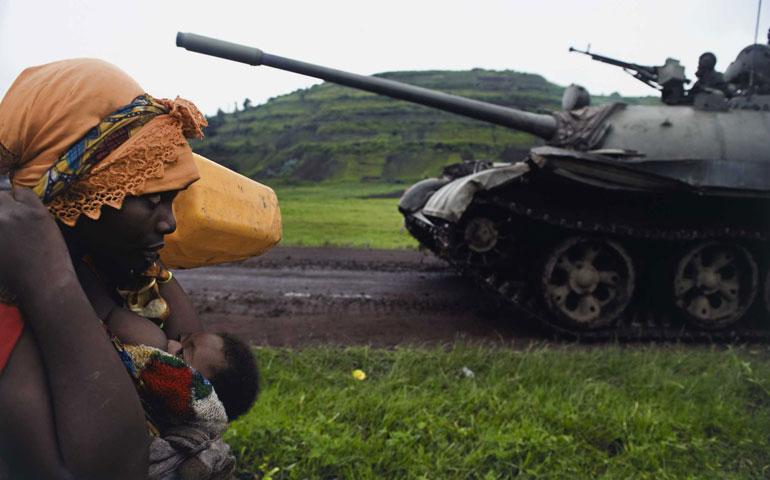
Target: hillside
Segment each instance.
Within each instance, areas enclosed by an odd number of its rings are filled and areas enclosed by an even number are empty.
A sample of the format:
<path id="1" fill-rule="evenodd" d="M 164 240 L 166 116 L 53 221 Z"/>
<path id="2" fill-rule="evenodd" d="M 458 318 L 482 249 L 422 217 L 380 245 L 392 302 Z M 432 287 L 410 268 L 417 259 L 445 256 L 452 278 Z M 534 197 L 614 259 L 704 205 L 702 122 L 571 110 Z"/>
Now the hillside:
<path id="1" fill-rule="evenodd" d="M 191 144 L 199 153 L 255 179 L 281 178 L 288 180 L 410 180 L 436 175 L 442 166 L 471 158 L 503 161 L 521 158 L 530 147 L 541 142 L 536 137 L 479 121 L 333 84 L 325 83 L 271 99 L 265 104 L 226 114 L 222 112 L 210 117 L 205 140 Z M 539 75 L 509 71 L 492 71 L 475 69 L 470 71 L 415 71 L 382 73 L 381 77 L 449 93 L 530 111 L 550 111 L 559 109 L 564 88 L 548 82 Z M 622 99 L 630 103 L 650 103 L 658 101 L 650 96 L 639 99 Z M 599 104 L 609 100 L 595 97 L 592 103 Z"/>

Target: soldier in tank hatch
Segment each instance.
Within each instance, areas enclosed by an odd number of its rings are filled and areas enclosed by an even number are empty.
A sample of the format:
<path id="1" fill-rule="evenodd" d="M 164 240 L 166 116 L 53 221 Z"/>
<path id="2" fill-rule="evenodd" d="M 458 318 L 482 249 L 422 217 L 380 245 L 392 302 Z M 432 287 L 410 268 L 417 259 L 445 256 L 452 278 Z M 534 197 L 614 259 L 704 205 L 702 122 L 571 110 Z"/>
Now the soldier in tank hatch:
<path id="1" fill-rule="evenodd" d="M 729 97 L 731 94 L 729 83 L 725 81 L 723 74 L 715 70 L 717 59 L 715 55 L 711 52 L 705 52 L 699 57 L 698 68 L 695 75 L 698 79 L 690 90 L 687 96 L 691 96 L 703 92 L 707 89 L 713 89 L 721 91 Z"/>

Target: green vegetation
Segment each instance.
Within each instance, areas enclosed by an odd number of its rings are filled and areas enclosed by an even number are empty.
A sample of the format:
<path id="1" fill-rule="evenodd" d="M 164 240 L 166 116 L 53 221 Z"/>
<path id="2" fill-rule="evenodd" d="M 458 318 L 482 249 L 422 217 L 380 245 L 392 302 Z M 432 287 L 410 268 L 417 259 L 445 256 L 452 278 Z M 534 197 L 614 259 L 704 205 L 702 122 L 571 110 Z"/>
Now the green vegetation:
<path id="1" fill-rule="evenodd" d="M 279 200 L 283 224 L 282 246 L 336 246 L 366 248 L 401 249 L 417 248 L 417 241 L 402 228 L 403 218 L 397 209 L 398 198 L 409 184 L 397 182 L 333 183 L 314 184 L 304 183 L 293 185 L 285 182 L 267 183 L 275 190 Z"/>
<path id="2" fill-rule="evenodd" d="M 405 180 L 435 175 L 442 166 L 473 158 L 498 161 L 508 161 L 522 158 L 528 149 L 542 141 L 530 135 L 414 104 L 331 84 L 325 83 L 271 99 L 263 105 L 252 107 L 245 101 L 243 110 L 228 114 L 222 112 L 210 117 L 205 139 L 191 144 L 197 152 L 247 176 L 261 180 L 276 178 L 313 181 Z M 489 71 L 477 69 L 468 71 L 389 72 L 379 76 L 422 87 L 530 111 L 551 111 L 560 109 L 563 87 L 550 83 L 538 75 L 506 71 Z M 614 96 L 594 98 L 594 105 L 610 101 L 625 101 L 629 103 L 658 103 L 655 97 L 629 98 Z"/>
<path id="3" fill-rule="evenodd" d="M 770 477 L 770 354 L 766 346 L 731 349 L 691 347 L 618 346 L 598 347 L 540 347 L 521 352 L 456 343 L 450 350 L 401 348 L 392 351 L 363 348 L 322 348 L 297 351 L 264 348 L 256 350 L 264 378 L 262 396 L 249 414 L 233 424 L 225 437 L 239 459 L 239 478 L 448 479 L 757 479 Z M 358 382 L 350 373 L 361 368 L 368 378 Z M 474 372 L 472 377 L 463 373 L 463 366 Z"/>

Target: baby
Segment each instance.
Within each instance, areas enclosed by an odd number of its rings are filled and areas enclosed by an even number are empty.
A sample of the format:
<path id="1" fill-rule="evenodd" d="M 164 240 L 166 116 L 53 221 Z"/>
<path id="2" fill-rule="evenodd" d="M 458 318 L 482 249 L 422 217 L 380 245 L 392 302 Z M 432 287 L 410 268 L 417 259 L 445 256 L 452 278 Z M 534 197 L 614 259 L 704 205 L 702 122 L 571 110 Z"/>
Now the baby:
<path id="1" fill-rule="evenodd" d="M 132 313 L 123 308 L 114 308 L 105 321 L 106 326 L 126 345 L 145 345 L 163 350 L 183 360 L 209 380 L 223 405 L 229 422 L 247 412 L 257 397 L 259 386 L 259 377 L 257 364 L 253 354 L 246 344 L 231 334 L 223 332 L 214 334 L 202 331 L 178 335 L 176 339 L 167 339 L 165 332 L 151 320 Z"/>

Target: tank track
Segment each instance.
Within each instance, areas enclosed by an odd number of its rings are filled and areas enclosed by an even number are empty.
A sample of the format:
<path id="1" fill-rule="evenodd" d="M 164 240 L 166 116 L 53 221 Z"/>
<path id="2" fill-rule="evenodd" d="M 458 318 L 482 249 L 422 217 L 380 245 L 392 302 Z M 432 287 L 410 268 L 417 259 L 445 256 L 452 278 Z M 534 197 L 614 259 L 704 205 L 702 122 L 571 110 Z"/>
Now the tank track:
<path id="1" fill-rule="evenodd" d="M 416 239 L 504 304 L 515 308 L 559 338 L 590 342 L 617 341 L 685 341 L 717 343 L 764 342 L 770 340 L 770 314 L 762 305 L 762 284 L 768 273 L 768 260 L 761 259 L 758 293 L 749 312 L 732 327 L 722 330 L 706 330 L 692 325 L 684 320 L 673 307 L 660 309 L 638 308 L 643 302 L 638 299 L 632 302 L 613 326 L 594 330 L 581 330 L 569 328 L 555 320 L 533 286 L 532 279 L 525 274 L 513 277 L 501 275 L 501 268 L 475 264 L 457 253 L 458 245 L 451 243 L 457 236 L 458 225 L 427 222 L 418 216 L 406 216 L 406 227 Z M 518 201 L 511 201 L 491 196 L 474 199 L 473 206 L 478 212 L 493 209 L 508 215 L 506 222 L 510 224 L 529 223 L 536 228 L 549 229 L 554 236 L 588 235 L 634 243 L 648 255 L 656 249 L 675 251 L 685 249 L 688 243 L 713 239 L 728 240 L 751 244 L 753 251 L 768 251 L 768 233 L 759 230 L 728 228 L 646 228 L 621 222 L 601 223 L 574 215 L 554 215 L 551 211 Z"/>

